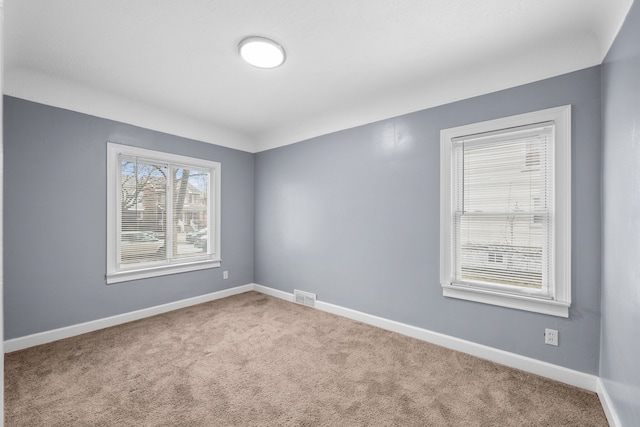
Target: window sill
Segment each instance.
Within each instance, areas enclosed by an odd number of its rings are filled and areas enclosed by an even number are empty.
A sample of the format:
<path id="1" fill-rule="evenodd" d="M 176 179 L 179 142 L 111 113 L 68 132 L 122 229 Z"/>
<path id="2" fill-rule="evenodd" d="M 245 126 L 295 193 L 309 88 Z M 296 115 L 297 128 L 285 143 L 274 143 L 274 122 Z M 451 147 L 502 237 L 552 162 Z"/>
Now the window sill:
<path id="1" fill-rule="evenodd" d="M 460 299 L 505 307 L 550 315 L 567 318 L 569 317 L 569 303 L 542 299 L 525 296 L 501 293 L 487 290 L 467 288 L 462 288 L 451 285 L 442 285 L 443 289 L 443 295 L 447 297 Z"/>
<path id="2" fill-rule="evenodd" d="M 126 270 L 117 272 L 107 273 L 106 278 L 107 284 L 117 283 L 121 282 L 141 279 L 161 276 L 192 271 L 220 267 L 222 261 L 218 260 L 203 260 L 186 263 L 164 265 L 132 270 Z"/>

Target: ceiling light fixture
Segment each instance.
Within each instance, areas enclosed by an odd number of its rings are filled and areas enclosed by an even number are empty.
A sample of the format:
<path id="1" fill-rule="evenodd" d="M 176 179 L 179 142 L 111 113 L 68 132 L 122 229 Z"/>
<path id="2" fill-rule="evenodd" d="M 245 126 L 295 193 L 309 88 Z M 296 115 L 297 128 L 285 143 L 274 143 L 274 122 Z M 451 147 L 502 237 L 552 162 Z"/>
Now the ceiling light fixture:
<path id="1" fill-rule="evenodd" d="M 286 57 L 284 48 L 276 42 L 268 38 L 256 36 L 250 36 L 242 40 L 238 46 L 238 50 L 241 57 L 248 63 L 256 67 L 266 69 L 280 67 L 285 61 Z"/>

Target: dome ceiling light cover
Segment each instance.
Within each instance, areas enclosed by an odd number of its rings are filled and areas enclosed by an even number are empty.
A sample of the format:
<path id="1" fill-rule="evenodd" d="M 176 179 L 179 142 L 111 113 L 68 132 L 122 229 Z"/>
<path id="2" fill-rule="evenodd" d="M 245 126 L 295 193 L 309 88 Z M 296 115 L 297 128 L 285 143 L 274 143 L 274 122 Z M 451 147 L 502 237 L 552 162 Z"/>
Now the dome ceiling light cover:
<path id="1" fill-rule="evenodd" d="M 238 48 L 240 56 L 248 63 L 256 67 L 268 69 L 278 67 L 284 63 L 286 57 L 284 49 L 280 44 L 268 38 L 256 36 L 252 36 L 244 39 L 240 42 Z"/>

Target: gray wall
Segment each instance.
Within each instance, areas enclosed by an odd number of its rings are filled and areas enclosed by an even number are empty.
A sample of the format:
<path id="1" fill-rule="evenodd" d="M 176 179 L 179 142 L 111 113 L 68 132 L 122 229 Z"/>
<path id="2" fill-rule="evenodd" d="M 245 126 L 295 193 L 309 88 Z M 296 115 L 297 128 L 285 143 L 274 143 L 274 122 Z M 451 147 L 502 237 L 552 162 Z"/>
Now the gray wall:
<path id="1" fill-rule="evenodd" d="M 199 142 L 10 97 L 4 97 L 4 200 L 5 252 L 4 265 L 5 339 L 9 339 L 115 315 L 253 282 L 254 194 L 254 158 L 252 154 Z M 222 268 L 212 269 L 108 285 L 105 281 L 106 263 L 106 145 L 108 141 L 218 161 L 222 163 Z M 230 279 L 222 281 L 222 270 L 229 270 Z"/>
<path id="2" fill-rule="evenodd" d="M 598 374 L 600 323 L 600 180 L 601 128 L 600 67 L 595 67 L 567 75 L 414 113 L 256 154 L 256 229 L 255 282 L 291 293 L 294 288 L 317 293 L 320 300 L 556 364 L 591 374 Z M 439 133 L 442 129 L 566 104 L 573 105 L 572 286 L 573 303 L 567 319 L 453 299 L 443 298 L 439 280 Z M 543 332 L 546 327 L 559 329 L 560 346 L 554 347 L 543 344 Z"/>
<path id="3" fill-rule="evenodd" d="M 624 426 L 640 426 L 640 4 L 636 1 L 628 15 L 626 21 L 608 55 L 602 68 L 604 133 L 603 144 L 603 252 L 602 333 L 600 375 L 605 387 Z"/>

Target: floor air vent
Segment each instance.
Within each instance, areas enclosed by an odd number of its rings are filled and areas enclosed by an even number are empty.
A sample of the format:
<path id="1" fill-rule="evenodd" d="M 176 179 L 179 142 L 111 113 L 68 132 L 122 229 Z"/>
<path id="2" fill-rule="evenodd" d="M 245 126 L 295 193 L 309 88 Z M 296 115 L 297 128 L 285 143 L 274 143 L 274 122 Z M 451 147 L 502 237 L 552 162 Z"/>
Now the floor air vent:
<path id="1" fill-rule="evenodd" d="M 316 296 L 315 294 L 307 292 L 296 290 L 294 290 L 294 302 L 299 304 L 304 305 L 311 307 L 315 307 Z"/>

